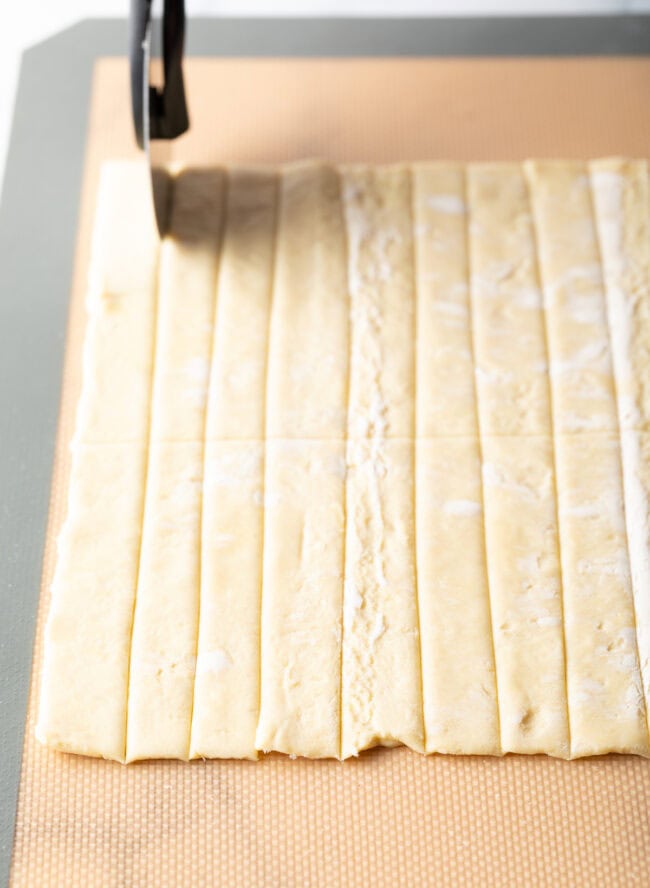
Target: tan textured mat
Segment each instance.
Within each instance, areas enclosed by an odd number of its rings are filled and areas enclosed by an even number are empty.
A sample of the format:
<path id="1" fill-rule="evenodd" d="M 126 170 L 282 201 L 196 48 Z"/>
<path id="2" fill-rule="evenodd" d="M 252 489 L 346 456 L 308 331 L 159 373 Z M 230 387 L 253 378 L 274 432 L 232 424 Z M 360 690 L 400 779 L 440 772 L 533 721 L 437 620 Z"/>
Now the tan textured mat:
<path id="1" fill-rule="evenodd" d="M 32 690 L 19 804 L 13 872 L 13 885 L 475 885 L 646 885 L 650 880 L 646 851 L 650 830 L 650 771 L 647 761 L 623 757 L 568 763 L 539 758 L 422 758 L 403 749 L 374 751 L 348 763 L 289 761 L 271 755 L 258 763 L 214 762 L 190 765 L 155 762 L 130 767 L 47 752 L 33 741 L 35 685 Z M 515 159 L 528 155 L 593 156 L 617 153 L 642 156 L 648 141 L 649 61 L 391 61 L 189 62 L 188 79 L 196 127 L 185 141 L 184 158 L 194 162 L 263 160 L 277 162 L 315 154 L 337 161 L 366 160 L 376 162 L 422 158 Z M 100 160 L 132 153 L 126 103 L 126 66 L 118 60 L 101 63 L 97 73 L 87 165 L 43 587 L 49 589 L 55 552 L 54 541 L 64 514 L 69 462 L 67 449 L 78 392 L 88 240 Z M 46 592 L 41 607 L 34 662 L 39 665 Z"/>

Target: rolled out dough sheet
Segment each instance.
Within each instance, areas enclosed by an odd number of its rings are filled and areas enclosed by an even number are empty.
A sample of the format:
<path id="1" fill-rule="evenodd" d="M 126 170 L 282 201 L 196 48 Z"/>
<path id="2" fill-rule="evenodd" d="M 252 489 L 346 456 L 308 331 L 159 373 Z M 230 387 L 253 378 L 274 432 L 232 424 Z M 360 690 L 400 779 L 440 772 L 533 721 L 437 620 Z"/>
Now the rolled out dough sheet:
<path id="1" fill-rule="evenodd" d="M 464 754 L 545 753 L 562 759 L 620 751 L 647 755 L 650 690 L 650 250 L 648 168 L 643 161 L 609 160 L 337 167 L 314 161 L 273 168 L 175 169 L 171 181 L 171 232 L 159 245 L 148 210 L 146 171 L 138 162 L 109 162 L 102 173 L 88 293 L 88 322 L 66 523 L 62 532 L 46 634 L 37 738 L 57 749 L 123 761 L 151 758 L 255 758 L 268 750 L 309 757 L 348 758 L 371 746 L 403 744 L 419 752 Z"/>

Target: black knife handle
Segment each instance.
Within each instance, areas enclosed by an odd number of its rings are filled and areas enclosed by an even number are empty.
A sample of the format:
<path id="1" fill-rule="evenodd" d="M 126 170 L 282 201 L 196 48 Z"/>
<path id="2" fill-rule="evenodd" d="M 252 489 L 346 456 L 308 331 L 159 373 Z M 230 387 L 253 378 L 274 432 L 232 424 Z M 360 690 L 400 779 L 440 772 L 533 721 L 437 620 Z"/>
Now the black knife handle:
<path id="1" fill-rule="evenodd" d="M 153 139 L 174 139 L 188 129 L 189 123 L 184 87 L 182 67 L 185 23 L 184 0 L 163 0 L 162 36 L 164 81 L 162 91 L 149 84 L 149 136 Z M 145 87 L 149 82 L 144 45 L 149 23 L 153 26 L 157 23 L 151 22 L 152 0 L 131 0 L 129 40 L 131 95 L 133 118 L 137 143 L 141 148 L 145 147 L 145 137 L 143 121 Z"/>

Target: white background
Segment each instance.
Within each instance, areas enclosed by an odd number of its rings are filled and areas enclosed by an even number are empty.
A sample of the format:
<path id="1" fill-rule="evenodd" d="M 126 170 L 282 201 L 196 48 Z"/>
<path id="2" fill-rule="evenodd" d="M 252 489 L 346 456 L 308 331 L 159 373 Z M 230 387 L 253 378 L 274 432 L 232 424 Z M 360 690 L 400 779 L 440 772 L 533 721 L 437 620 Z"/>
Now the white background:
<path id="1" fill-rule="evenodd" d="M 650 0 L 186 0 L 188 15 L 275 16 L 347 15 L 352 16 L 464 15 L 629 13 L 650 12 Z M 128 13 L 128 0 L 52 0 L 16 0 L 12 4 L 4 0 L 3 25 L 0 31 L 0 183 L 3 172 L 21 54 L 23 50 L 84 18 L 93 17 L 125 17 Z"/>

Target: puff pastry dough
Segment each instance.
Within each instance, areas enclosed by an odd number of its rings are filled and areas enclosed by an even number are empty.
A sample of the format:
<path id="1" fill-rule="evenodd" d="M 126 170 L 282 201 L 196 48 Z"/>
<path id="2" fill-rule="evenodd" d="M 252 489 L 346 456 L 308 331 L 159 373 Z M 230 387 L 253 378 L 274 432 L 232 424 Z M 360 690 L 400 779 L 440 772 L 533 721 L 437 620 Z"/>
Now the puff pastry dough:
<path id="1" fill-rule="evenodd" d="M 229 757 L 254 759 L 267 750 L 312 757 L 347 758 L 371 746 L 405 744 L 420 752 L 465 754 L 542 753 L 567 758 L 617 751 L 649 755 L 650 653 L 650 297 L 648 168 L 644 161 L 608 160 L 488 164 L 427 163 L 378 167 L 299 163 L 276 169 L 173 170 L 171 177 L 171 233 L 160 245 L 148 210 L 146 170 L 137 163 L 109 163 L 102 173 L 88 293 L 88 322 L 66 522 L 62 531 L 46 634 L 37 737 L 53 748 L 113 759 Z"/>

